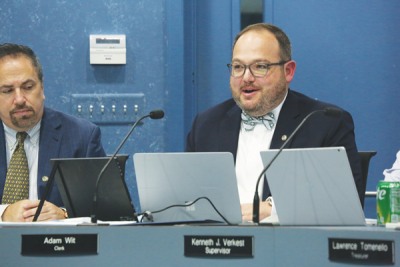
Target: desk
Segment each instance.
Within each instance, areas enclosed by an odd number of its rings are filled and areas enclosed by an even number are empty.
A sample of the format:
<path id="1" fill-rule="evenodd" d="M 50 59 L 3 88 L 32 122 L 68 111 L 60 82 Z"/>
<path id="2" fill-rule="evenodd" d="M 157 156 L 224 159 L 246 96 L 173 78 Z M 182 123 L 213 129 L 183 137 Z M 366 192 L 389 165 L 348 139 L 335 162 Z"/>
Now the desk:
<path id="1" fill-rule="evenodd" d="M 95 226 L 93 227 L 6 227 L 0 228 L 0 266 L 142 266 L 227 266 L 231 267 L 268 266 L 350 266 L 352 265 L 328 261 L 328 238 L 345 238 L 391 240 L 395 240 L 395 247 L 400 245 L 400 231 L 393 230 L 380 227 L 286 227 L 222 226 Z M 21 234 L 87 234 L 99 234 L 99 255 L 71 256 L 21 256 Z M 254 258 L 196 258 L 184 256 L 184 235 L 205 235 L 254 236 Z M 396 264 L 400 265 L 400 253 L 398 248 L 395 258 Z"/>

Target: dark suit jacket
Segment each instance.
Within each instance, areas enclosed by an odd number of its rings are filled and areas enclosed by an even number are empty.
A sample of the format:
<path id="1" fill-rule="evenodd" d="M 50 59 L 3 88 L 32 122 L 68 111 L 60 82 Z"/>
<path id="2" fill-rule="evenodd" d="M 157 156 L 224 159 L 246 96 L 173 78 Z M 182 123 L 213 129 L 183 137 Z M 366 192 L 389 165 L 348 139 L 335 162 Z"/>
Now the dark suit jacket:
<path id="1" fill-rule="evenodd" d="M 193 123 L 192 128 L 187 137 L 186 152 L 231 152 L 236 160 L 236 157 L 241 119 L 241 110 L 236 104 L 232 98 L 211 108 L 197 115 Z M 346 111 L 342 110 L 341 119 L 329 117 L 322 114 L 316 114 L 308 120 L 286 146 L 286 148 L 332 147 L 337 146 L 342 146 L 346 148 L 347 153 L 360 199 L 364 199 L 360 161 L 355 141 L 354 126 L 352 116 Z M 287 97 L 281 109 L 275 131 L 271 143 L 270 149 L 279 149 L 283 144 L 282 135 L 289 137 L 294 130 L 309 113 L 316 110 L 322 110 L 328 107 L 338 107 L 333 105 L 312 99 L 300 93 L 289 90 Z M 263 199 L 265 200 L 270 194 L 269 188 L 265 180 L 264 184 Z"/>
<path id="2" fill-rule="evenodd" d="M 88 121 L 71 116 L 54 110 L 45 106 L 41 123 L 39 147 L 38 172 L 37 179 L 39 200 L 47 183 L 41 180 L 43 176 L 49 176 L 51 171 L 50 159 L 57 158 L 70 158 L 99 157 L 106 156 L 101 143 L 101 136 L 100 129 L 96 126 Z M 0 120 L 0 199 L 2 198 L 7 170 L 5 137 L 3 125 Z M 47 200 L 52 203 L 58 206 L 64 206 L 55 181 L 53 183 L 51 192 Z"/>

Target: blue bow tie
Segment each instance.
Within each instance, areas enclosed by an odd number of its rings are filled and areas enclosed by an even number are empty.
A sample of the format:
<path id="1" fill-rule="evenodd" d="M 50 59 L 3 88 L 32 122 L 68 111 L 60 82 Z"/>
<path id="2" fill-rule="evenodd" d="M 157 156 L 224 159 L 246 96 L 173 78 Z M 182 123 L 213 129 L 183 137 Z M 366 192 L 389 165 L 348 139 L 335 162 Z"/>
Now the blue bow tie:
<path id="1" fill-rule="evenodd" d="M 268 130 L 272 130 L 275 124 L 275 118 L 273 113 L 271 112 L 263 116 L 257 117 L 252 117 L 244 112 L 245 111 L 242 111 L 241 116 L 244 127 L 246 131 L 252 131 L 256 125 L 257 124 L 263 124 Z"/>

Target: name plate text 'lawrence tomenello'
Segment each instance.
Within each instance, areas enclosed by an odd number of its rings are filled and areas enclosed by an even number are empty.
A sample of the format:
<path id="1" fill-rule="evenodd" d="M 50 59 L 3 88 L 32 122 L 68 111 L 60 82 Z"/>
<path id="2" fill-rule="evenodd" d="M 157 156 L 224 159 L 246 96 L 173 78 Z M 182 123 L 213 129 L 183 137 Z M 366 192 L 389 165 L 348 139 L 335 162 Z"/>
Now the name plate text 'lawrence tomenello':
<path id="1" fill-rule="evenodd" d="M 184 256 L 205 257 L 253 257 L 253 236 L 184 236 Z"/>
<path id="2" fill-rule="evenodd" d="M 51 235 L 22 235 L 22 239 L 21 252 L 22 255 L 92 255 L 98 253 L 98 234 L 61 234 L 55 235 L 49 234 Z"/>
<path id="3" fill-rule="evenodd" d="M 334 261 L 353 262 L 375 264 L 394 264 L 394 253 L 395 249 L 394 245 L 394 241 L 388 240 L 376 240 L 354 239 L 349 239 L 329 238 L 329 260 Z"/>

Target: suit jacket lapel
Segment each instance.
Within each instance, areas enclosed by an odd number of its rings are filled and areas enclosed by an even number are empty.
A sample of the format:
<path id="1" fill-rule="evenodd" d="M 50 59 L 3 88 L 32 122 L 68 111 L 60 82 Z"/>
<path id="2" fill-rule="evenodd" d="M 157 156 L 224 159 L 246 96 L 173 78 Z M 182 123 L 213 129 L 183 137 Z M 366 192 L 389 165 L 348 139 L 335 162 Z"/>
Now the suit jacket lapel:
<path id="1" fill-rule="evenodd" d="M 240 114 L 241 114 L 241 110 L 236 104 L 226 113 L 227 117 L 221 121 L 220 127 L 219 138 L 218 142 L 219 146 L 218 151 L 228 151 L 232 153 L 234 157 L 236 163 L 236 158 L 237 150 L 241 119 Z"/>
<path id="2" fill-rule="evenodd" d="M 2 196 L 3 191 L 7 173 L 7 169 L 6 150 L 5 135 L 2 121 L 0 119 L 0 196 Z M 0 200 L 1 202 L 1 197 Z"/>
<path id="3" fill-rule="evenodd" d="M 300 114 L 297 97 L 289 90 L 285 101 L 280 112 L 274 135 L 271 142 L 270 149 L 278 149 L 282 146 L 285 141 L 283 136 L 289 137 L 299 124 L 296 119 Z M 292 139 L 286 146 L 285 148 L 289 148 L 292 142 Z"/>
<path id="4" fill-rule="evenodd" d="M 37 182 L 38 184 L 38 195 L 40 199 L 42 193 L 46 184 L 46 183 L 42 181 L 42 177 L 50 175 L 51 167 L 49 161 L 53 158 L 58 158 L 59 156 L 62 134 L 60 130 L 61 122 L 54 112 L 46 108 L 45 109 L 44 113 L 41 124 L 42 122 L 40 133 L 40 145 L 39 149 L 38 172 Z"/>

